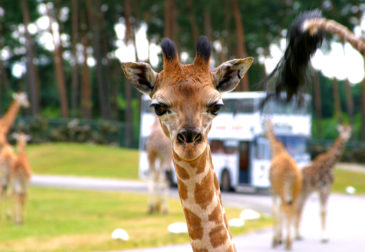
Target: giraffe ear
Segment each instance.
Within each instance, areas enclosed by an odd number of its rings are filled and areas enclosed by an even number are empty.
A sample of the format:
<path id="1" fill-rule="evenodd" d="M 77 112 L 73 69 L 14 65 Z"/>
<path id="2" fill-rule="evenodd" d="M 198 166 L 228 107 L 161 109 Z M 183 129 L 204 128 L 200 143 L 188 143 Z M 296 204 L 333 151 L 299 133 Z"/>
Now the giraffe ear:
<path id="1" fill-rule="evenodd" d="M 253 61 L 253 57 L 248 57 L 243 59 L 234 59 L 223 63 L 212 71 L 213 77 L 214 75 L 216 89 L 221 92 L 226 92 L 234 90 L 239 83 L 239 82 L 244 76 L 247 71 L 250 67 Z"/>
<path id="2" fill-rule="evenodd" d="M 149 95 L 152 93 L 157 78 L 157 74 L 152 68 L 149 64 L 141 62 L 129 62 L 125 63 L 122 63 L 122 68 L 127 79 L 131 81 L 131 82 L 136 88 L 138 90 L 142 93 Z"/>

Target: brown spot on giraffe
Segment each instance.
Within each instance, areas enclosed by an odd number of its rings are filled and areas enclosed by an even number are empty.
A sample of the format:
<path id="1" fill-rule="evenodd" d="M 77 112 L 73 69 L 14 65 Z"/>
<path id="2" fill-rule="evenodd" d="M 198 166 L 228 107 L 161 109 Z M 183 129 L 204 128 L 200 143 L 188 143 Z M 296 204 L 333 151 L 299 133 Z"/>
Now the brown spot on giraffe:
<path id="1" fill-rule="evenodd" d="M 195 202 L 200 205 L 201 208 L 204 209 L 210 204 L 214 195 L 213 187 L 209 186 L 213 184 L 213 176 L 212 171 L 209 171 L 207 175 L 203 178 L 200 184 L 198 182 L 195 186 L 194 194 Z"/>
<path id="2" fill-rule="evenodd" d="M 195 214 L 191 211 L 185 208 L 184 207 L 184 212 L 187 223 L 187 224 L 189 231 L 189 235 L 192 240 L 202 239 L 203 235 L 203 228 L 201 225 L 201 219 Z"/>
<path id="3" fill-rule="evenodd" d="M 201 173 L 205 170 L 205 164 L 208 151 L 207 150 L 203 152 L 202 157 L 203 158 L 196 159 L 190 162 L 190 164 L 192 167 L 196 167 L 196 175 L 197 175 Z"/>
<path id="4" fill-rule="evenodd" d="M 192 251 L 197 252 L 208 252 L 208 250 L 206 249 L 195 249 Z"/>
<path id="5" fill-rule="evenodd" d="M 228 238 L 227 231 L 226 227 L 223 225 L 219 225 L 211 230 L 209 233 L 210 240 L 214 249 L 220 246 L 221 245 L 225 244 Z"/>
<path id="6" fill-rule="evenodd" d="M 175 164 L 176 172 L 177 170 L 178 177 L 184 180 L 189 179 L 190 177 L 188 173 L 185 168 L 184 168 L 181 166 L 177 164 Z"/>
<path id="7" fill-rule="evenodd" d="M 223 215 L 221 209 L 220 202 L 209 215 L 208 217 L 209 221 L 212 221 L 217 223 L 221 223 L 222 221 L 222 217 Z"/>
<path id="8" fill-rule="evenodd" d="M 188 195 L 187 187 L 186 186 L 183 181 L 182 181 L 179 179 L 177 179 L 178 187 L 178 191 L 179 195 L 182 200 L 186 200 Z"/>

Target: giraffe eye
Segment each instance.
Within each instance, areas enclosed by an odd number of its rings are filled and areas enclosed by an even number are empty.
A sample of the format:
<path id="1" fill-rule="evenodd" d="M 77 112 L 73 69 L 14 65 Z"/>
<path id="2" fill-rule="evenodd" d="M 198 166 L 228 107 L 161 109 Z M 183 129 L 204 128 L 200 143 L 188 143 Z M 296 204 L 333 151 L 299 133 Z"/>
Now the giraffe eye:
<path id="1" fill-rule="evenodd" d="M 168 105 L 161 103 L 153 103 L 149 106 L 153 108 L 157 116 L 161 116 L 165 114 L 170 112 L 169 109 Z"/>
<path id="2" fill-rule="evenodd" d="M 210 105 L 208 105 L 208 112 L 214 115 L 217 115 L 219 111 L 223 106 L 224 108 L 224 104 L 222 103 L 214 103 Z"/>

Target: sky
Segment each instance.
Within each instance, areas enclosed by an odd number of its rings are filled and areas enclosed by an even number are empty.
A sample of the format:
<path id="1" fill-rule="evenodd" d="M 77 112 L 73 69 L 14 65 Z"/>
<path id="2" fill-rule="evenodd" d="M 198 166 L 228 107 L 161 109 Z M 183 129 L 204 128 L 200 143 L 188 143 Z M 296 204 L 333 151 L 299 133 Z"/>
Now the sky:
<path id="1" fill-rule="evenodd" d="M 330 51 L 322 48 L 315 53 L 311 60 L 313 67 L 329 78 L 336 78 L 340 80 L 348 79 L 352 84 L 361 82 L 364 77 L 364 61 L 363 56 L 348 43 L 343 44 L 333 41 L 329 41 L 330 47 Z M 46 5 L 41 3 L 38 7 L 38 12 L 43 15 L 33 23 L 28 26 L 28 31 L 32 34 L 37 34 L 38 42 L 45 48 L 51 52 L 54 48 L 54 42 L 59 43 L 61 40 L 63 44 L 70 43 L 70 37 L 65 34 L 59 35 L 57 24 L 51 21 L 46 15 Z M 161 50 L 158 43 L 149 43 L 147 37 L 147 24 L 142 24 L 135 36 L 136 40 L 137 52 L 139 60 L 144 61 L 150 56 L 151 66 L 156 67 L 161 59 L 160 56 Z M 117 36 L 116 45 L 117 49 L 109 56 L 118 58 L 122 62 L 135 61 L 135 50 L 133 44 L 125 44 L 124 40 L 125 30 L 124 24 L 122 19 L 114 27 Z M 265 68 L 268 74 L 272 71 L 283 55 L 286 45 L 286 39 L 281 39 L 279 44 L 272 44 L 270 47 L 270 55 L 266 57 L 260 55 L 257 60 L 262 64 L 265 64 Z M 12 66 L 12 74 L 18 78 L 25 73 L 25 66 L 24 62 L 18 62 Z M 359 26 L 355 27 L 354 32 L 357 36 L 365 35 L 365 15 Z M 20 41 L 24 40 L 24 26 L 20 26 L 13 33 L 13 37 L 19 37 Z M 92 49 L 88 49 L 88 57 L 87 62 L 90 67 L 95 66 L 95 60 L 92 56 Z M 5 47 L 0 53 L 2 59 L 10 58 L 9 51 Z M 82 46 L 78 44 L 78 62 L 83 62 Z M 180 55 L 182 62 L 186 62 L 190 55 L 182 51 Z M 69 11 L 66 7 L 61 10 L 61 18 L 67 18 Z M 71 56 L 70 52 L 65 51 L 63 56 L 65 60 L 71 60 Z M 56 35 L 54 39 L 49 31 L 50 24 Z M 214 40 L 213 45 L 216 49 L 220 48 L 219 42 Z"/>

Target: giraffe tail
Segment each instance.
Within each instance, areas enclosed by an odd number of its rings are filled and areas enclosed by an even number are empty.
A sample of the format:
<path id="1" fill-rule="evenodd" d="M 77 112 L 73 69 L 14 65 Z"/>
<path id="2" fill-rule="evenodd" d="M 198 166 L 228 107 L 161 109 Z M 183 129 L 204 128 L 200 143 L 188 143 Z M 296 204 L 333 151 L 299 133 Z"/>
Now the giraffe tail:
<path id="1" fill-rule="evenodd" d="M 278 99 L 281 91 L 287 91 L 286 100 L 289 101 L 294 95 L 298 94 L 302 87 L 304 86 L 306 78 L 306 70 L 311 57 L 317 49 L 321 46 L 324 35 L 324 31 L 320 30 L 313 34 L 306 28 L 306 21 L 313 19 L 317 19 L 322 17 L 320 10 L 313 10 L 315 11 L 305 12 L 298 16 L 292 24 L 288 33 L 288 44 L 284 55 L 275 68 L 264 81 L 264 83 L 267 87 L 267 82 L 275 76 L 274 89 L 273 91 L 269 91 L 267 96 L 265 102 L 275 95 Z"/>

